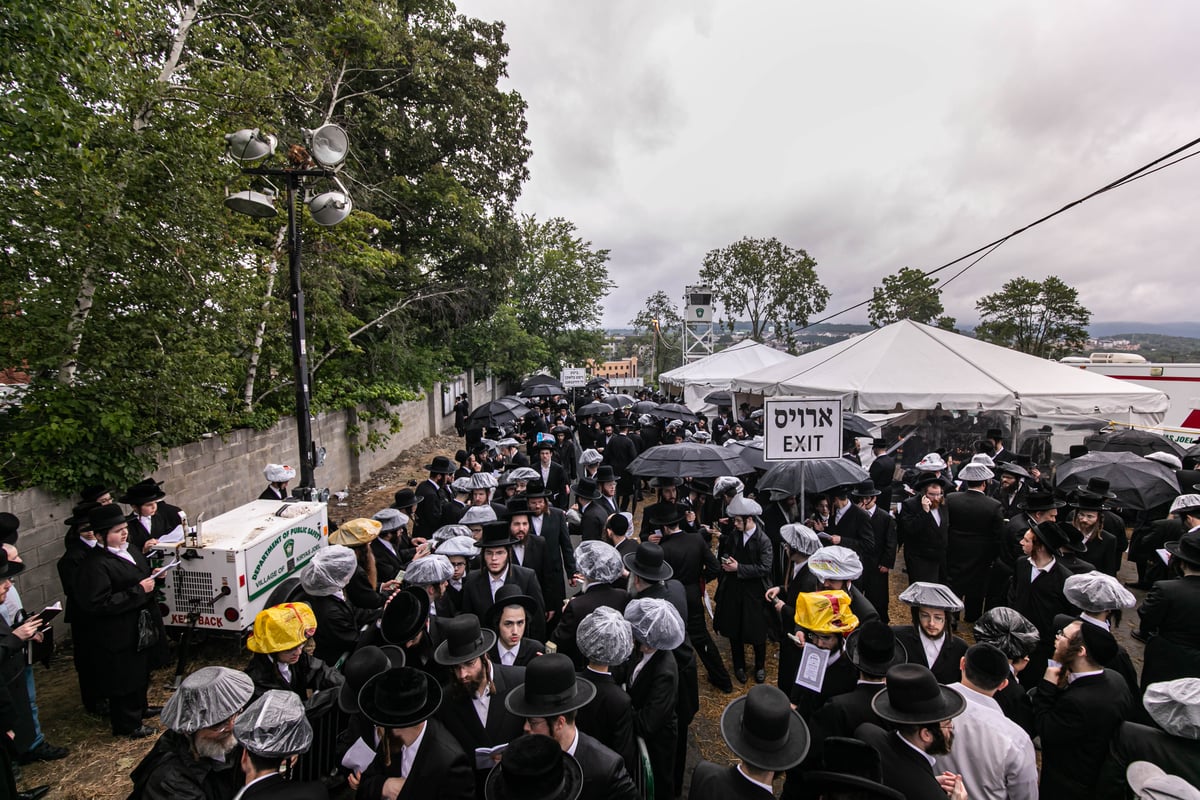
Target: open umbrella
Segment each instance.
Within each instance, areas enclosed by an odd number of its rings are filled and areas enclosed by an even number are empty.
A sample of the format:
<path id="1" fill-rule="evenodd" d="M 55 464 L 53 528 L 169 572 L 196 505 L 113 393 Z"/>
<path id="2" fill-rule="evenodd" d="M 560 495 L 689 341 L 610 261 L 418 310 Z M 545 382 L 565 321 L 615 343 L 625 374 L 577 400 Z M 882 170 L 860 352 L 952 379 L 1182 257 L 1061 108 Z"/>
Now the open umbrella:
<path id="1" fill-rule="evenodd" d="M 1189 447 L 1185 452 L 1185 457 L 1190 457 L 1194 459 L 1200 459 L 1200 438 L 1198 438 L 1196 442 Z"/>
<path id="2" fill-rule="evenodd" d="M 615 410 L 612 405 L 602 402 L 592 402 L 581 406 L 576 412 L 576 417 L 611 415 Z"/>
<path id="3" fill-rule="evenodd" d="M 733 400 L 733 394 L 728 390 L 714 390 L 702 398 L 704 402 L 720 406 L 732 406 Z"/>
<path id="4" fill-rule="evenodd" d="M 646 414 L 651 413 L 659 407 L 659 404 L 653 401 L 648 400 L 644 400 L 633 403 L 632 410 L 639 414 Z"/>
<path id="5" fill-rule="evenodd" d="M 617 393 L 605 395 L 604 402 L 616 408 L 620 408 L 634 405 L 638 401 L 628 394 Z"/>
<path id="6" fill-rule="evenodd" d="M 1064 462 L 1057 470 L 1057 489 L 1061 494 L 1087 484 L 1090 478 L 1103 478 L 1109 480 L 1109 488 L 1123 507 L 1135 510 L 1145 510 L 1171 502 L 1181 492 L 1175 472 L 1164 464 L 1124 451 L 1094 452 Z"/>
<path id="7" fill-rule="evenodd" d="M 658 445 L 647 450 L 630 463 L 628 471 L 634 475 L 650 477 L 675 477 L 684 478 L 717 477 L 727 475 L 741 475 L 751 473 L 754 469 L 730 449 L 716 445 L 686 442 L 678 444 Z"/>
<path id="8" fill-rule="evenodd" d="M 874 426 L 866 419 L 856 414 L 848 412 L 844 412 L 842 416 L 842 427 L 844 431 L 849 433 L 855 437 L 874 437 L 872 430 Z"/>
<path id="9" fill-rule="evenodd" d="M 725 442 L 723 446 L 733 451 L 755 469 L 768 470 L 773 464 L 766 461 L 763 449 L 763 441 L 761 437 L 753 437 L 752 439 L 742 440 L 730 439 Z"/>
<path id="10" fill-rule="evenodd" d="M 839 486 L 860 483 L 869 477 L 868 471 L 845 458 L 828 458 L 780 462 L 774 463 L 758 481 L 757 487 L 760 491 L 773 490 L 791 495 L 823 493 Z"/>
<path id="11" fill-rule="evenodd" d="M 686 422 L 694 422 L 698 421 L 697 415 L 685 406 L 677 403 L 667 403 L 661 405 L 650 414 L 665 419 L 677 419 Z"/>
<path id="12" fill-rule="evenodd" d="M 472 429 L 486 427 L 495 427 L 515 421 L 530 413 L 531 409 L 517 398 L 501 397 L 478 406 L 468 415 L 466 427 Z"/>
<path id="13" fill-rule="evenodd" d="M 526 378 L 521 385 L 523 390 L 539 384 L 552 384 L 561 386 L 559 378 L 549 374 L 541 373 L 537 373 Z"/>
<path id="14" fill-rule="evenodd" d="M 556 395 L 563 395 L 567 394 L 567 390 L 556 383 L 537 383 L 521 390 L 519 396 L 525 398 L 548 397 Z"/>
<path id="15" fill-rule="evenodd" d="M 1134 429 L 1124 429 L 1109 433 L 1098 433 L 1084 439 L 1089 452 L 1127 452 L 1142 456 L 1155 452 L 1169 453 L 1181 458 L 1187 453 L 1184 447 L 1162 435 L 1149 431 Z"/>
<path id="16" fill-rule="evenodd" d="M 595 377 L 586 382 L 585 388 L 590 389 L 594 389 L 603 386 L 609 386 L 609 379 L 601 377 Z"/>

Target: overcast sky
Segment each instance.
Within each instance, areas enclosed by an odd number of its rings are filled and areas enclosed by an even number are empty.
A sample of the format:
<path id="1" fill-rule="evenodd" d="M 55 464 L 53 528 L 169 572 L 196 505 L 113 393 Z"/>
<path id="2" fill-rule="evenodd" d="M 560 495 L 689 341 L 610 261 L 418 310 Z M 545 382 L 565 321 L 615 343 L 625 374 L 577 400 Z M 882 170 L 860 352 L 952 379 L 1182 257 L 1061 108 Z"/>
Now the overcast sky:
<path id="1" fill-rule="evenodd" d="M 520 211 L 569 218 L 595 247 L 611 249 L 610 275 L 618 286 L 605 302 L 604 325 L 624 326 L 655 289 L 681 299 L 684 285 L 696 281 L 704 253 L 746 236 L 774 236 L 809 253 L 832 296 L 828 311 L 865 300 L 882 278 L 905 266 L 929 269 L 971 251 L 1199 137 L 1200 3 L 1184 0 L 1149 4 L 1098 0 L 975 2 L 728 2 L 724 0 L 457 0 L 463 14 L 505 21 L 510 48 L 510 85 L 525 97 L 533 154 Z M 1008 243 L 946 288 L 943 302 L 961 322 L 975 322 L 974 301 L 1012 278 L 1057 275 L 1078 288 L 1095 321 L 1196 319 L 1200 243 L 1200 158 L 1194 158 L 1100 197 Z M 862 309 L 837 321 L 864 322 Z"/>

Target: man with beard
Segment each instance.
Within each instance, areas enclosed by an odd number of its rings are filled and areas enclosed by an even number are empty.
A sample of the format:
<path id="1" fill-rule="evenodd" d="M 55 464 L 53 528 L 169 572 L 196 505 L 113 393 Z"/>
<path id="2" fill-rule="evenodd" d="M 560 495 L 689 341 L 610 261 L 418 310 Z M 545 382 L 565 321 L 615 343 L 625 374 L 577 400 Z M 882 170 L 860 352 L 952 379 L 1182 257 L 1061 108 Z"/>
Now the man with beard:
<path id="1" fill-rule="evenodd" d="M 731 656 L 735 676 L 742 684 L 747 681 L 744 645 L 751 644 L 754 656 L 754 676 L 757 683 L 765 682 L 765 665 L 767 625 L 764 604 L 764 594 L 770 579 L 773 556 L 770 541 L 757 525 L 757 518 L 762 512 L 761 505 L 738 494 L 726 507 L 734 529 L 720 537 L 719 552 L 722 572 L 716 594 L 715 629 L 730 640 Z"/>
<path id="2" fill-rule="evenodd" d="M 1042 750 L 1041 797 L 1065 800 L 1081 800 L 1095 796 L 1097 780 L 1109 755 L 1111 742 L 1121 724 L 1133 714 L 1133 700 L 1123 679 L 1116 673 L 1100 666 L 1116 656 L 1117 644 L 1111 633 L 1095 625 L 1059 618 L 1064 624 L 1057 632 L 1054 642 L 1053 658 L 1033 696 L 1035 727 L 1041 738 Z"/>
<path id="3" fill-rule="evenodd" d="M 934 775 L 935 756 L 951 753 L 954 740 L 954 719 L 965 710 L 967 701 L 955 691 L 939 684 L 927 668 L 912 663 L 891 667 L 886 676 L 887 687 L 874 698 L 871 705 L 878 716 L 897 728 L 890 733 L 871 723 L 865 723 L 856 730 L 855 737 L 869 744 L 879 753 L 883 769 L 883 782 L 910 800 L 965 800 L 967 795 L 962 776 L 946 772 Z"/>
<path id="4" fill-rule="evenodd" d="M 1105 509 L 1104 497 L 1080 489 L 1076 496 L 1073 506 L 1072 524 L 1081 534 L 1085 550 L 1081 557 L 1097 571 L 1115 577 L 1120 567 L 1121 557 L 1116 537 L 1104 529 L 1102 515 Z"/>
<path id="5" fill-rule="evenodd" d="M 1011 519 L 1015 517 L 1030 491 L 1025 481 L 1032 481 L 1032 477 L 1021 467 L 1011 462 L 996 463 L 994 471 L 999 477 L 999 481 L 990 489 L 989 496 L 1001 503 L 1005 518 Z"/>
<path id="6" fill-rule="evenodd" d="M 648 505 L 643 509 L 643 516 L 638 538 L 643 542 L 650 541 L 658 543 L 662 533 L 651 523 L 652 519 L 673 516 L 674 507 L 678 502 L 678 488 L 683 482 L 681 478 L 665 477 L 656 477 L 650 482 L 650 486 L 656 490 L 659 499 L 656 503 Z M 656 534 L 660 534 L 658 538 L 650 538 Z"/>
<path id="7" fill-rule="evenodd" d="M 917 495 L 903 502 L 897 523 L 898 541 L 903 548 L 905 561 L 910 580 L 940 583 L 945 582 L 947 545 L 950 520 L 949 511 L 943 507 L 945 487 L 937 475 L 931 474 L 922 478 L 914 487 Z"/>
<path id="8" fill-rule="evenodd" d="M 142 800 L 178 800 L 182 798 L 204 798 L 208 800 L 231 800 L 238 791 L 237 771 L 229 755 L 237 745 L 233 727 L 238 715 L 253 694 L 253 682 L 244 672 L 213 666 L 197 670 L 182 681 L 178 690 L 166 703 L 161 713 L 161 720 L 168 729 L 130 775 L 135 786 L 130 798 Z"/>

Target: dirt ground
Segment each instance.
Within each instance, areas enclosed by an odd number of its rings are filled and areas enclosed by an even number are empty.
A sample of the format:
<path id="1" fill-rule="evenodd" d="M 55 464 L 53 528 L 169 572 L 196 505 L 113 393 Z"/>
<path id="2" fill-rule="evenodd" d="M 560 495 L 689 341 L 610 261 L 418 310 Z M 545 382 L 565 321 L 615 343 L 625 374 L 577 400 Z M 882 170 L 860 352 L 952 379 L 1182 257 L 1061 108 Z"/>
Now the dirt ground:
<path id="1" fill-rule="evenodd" d="M 53 784 L 48 800 L 114 800 L 127 797 L 132 787 L 128 775 L 152 746 L 155 738 L 133 741 L 111 737 L 107 722 L 83 713 L 68 645 L 61 645 L 51 668 L 34 667 L 40 717 L 47 740 L 72 750 L 65 760 L 24 766 L 19 788 L 26 789 L 41 784 Z M 350 490 L 345 502 L 336 501 L 328 508 L 331 524 L 370 514 L 391 504 L 393 493 L 406 484 L 426 477 L 421 467 L 437 454 L 454 454 L 460 441 L 450 436 L 428 439 Z M 752 687 L 735 683 L 734 693 L 727 695 L 708 684 L 700 667 L 700 710 L 692 725 L 685 782 L 690 779 L 691 769 L 699 758 L 721 763 L 734 763 L 719 731 L 719 719 L 726 704 Z M 193 648 L 189 671 L 214 663 L 241 669 L 248 659 L 246 651 L 235 640 L 210 638 Z M 161 705 L 167 700 L 175 670 L 173 666 L 155 672 L 151 684 L 151 704 Z M 1129 635 L 1137 614 L 1128 613 L 1117 635 L 1140 670 L 1143 646 Z M 900 568 L 892 573 L 892 601 L 890 611 L 893 622 L 907 618 L 909 609 L 894 598 L 908 585 Z M 768 643 L 767 682 L 775 683 L 778 665 L 778 646 Z M 727 641 L 720 636 L 714 639 L 722 649 L 727 667 L 729 663 Z M 970 625 L 962 624 L 958 633 L 973 642 Z M 1133 581 L 1132 567 L 1126 564 L 1122 580 Z M 640 505 L 634 523 L 640 524 Z M 156 718 L 149 723 L 161 729 Z M 1143 592 L 1134 590 L 1140 600 Z"/>

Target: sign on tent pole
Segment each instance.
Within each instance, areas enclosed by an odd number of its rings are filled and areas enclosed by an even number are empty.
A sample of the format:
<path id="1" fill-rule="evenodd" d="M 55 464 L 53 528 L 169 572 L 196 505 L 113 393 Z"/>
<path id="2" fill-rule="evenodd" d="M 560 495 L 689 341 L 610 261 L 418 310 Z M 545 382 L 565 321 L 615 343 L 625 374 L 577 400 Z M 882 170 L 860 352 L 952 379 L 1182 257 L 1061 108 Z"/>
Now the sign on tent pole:
<path id="1" fill-rule="evenodd" d="M 764 458 L 768 461 L 790 461 L 812 459 L 839 458 L 842 453 L 842 398 L 807 398 L 785 397 L 765 399 L 763 416 Z"/>
<path id="2" fill-rule="evenodd" d="M 562 368 L 560 375 L 560 384 L 565 388 L 581 388 L 587 385 L 586 368 Z"/>

